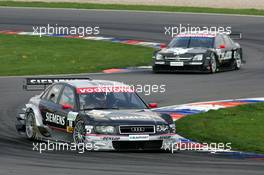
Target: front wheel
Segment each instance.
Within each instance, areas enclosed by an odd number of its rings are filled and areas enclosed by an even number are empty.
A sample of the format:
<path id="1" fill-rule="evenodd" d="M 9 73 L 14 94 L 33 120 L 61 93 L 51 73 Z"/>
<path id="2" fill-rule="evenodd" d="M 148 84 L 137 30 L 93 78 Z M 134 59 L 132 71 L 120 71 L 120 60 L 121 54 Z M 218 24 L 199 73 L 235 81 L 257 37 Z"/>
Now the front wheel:
<path id="1" fill-rule="evenodd" d="M 75 144 L 81 144 L 85 143 L 85 135 L 86 133 L 84 121 L 81 119 L 77 121 L 75 126 L 74 128 L 73 135 L 73 139 Z"/>

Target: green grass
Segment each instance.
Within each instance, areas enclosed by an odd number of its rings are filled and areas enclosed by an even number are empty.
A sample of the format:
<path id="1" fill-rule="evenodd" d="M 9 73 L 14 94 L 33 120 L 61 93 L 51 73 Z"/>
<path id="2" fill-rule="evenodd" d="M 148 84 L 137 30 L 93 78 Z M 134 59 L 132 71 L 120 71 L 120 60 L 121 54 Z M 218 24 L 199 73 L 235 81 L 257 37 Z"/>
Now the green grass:
<path id="1" fill-rule="evenodd" d="M 24 7 L 38 7 L 59 8 L 67 8 L 88 9 L 101 9 L 122 10 L 133 10 L 152 11 L 156 11 L 177 12 L 185 12 L 206 13 L 210 13 L 231 14 L 254 15 L 264 15 L 264 10 L 252 9 L 237 9 L 217 8 L 195 7 L 172 6 L 165 6 L 143 5 L 127 5 L 111 4 L 107 4 L 85 3 L 72 3 L 62 2 L 64 3 L 56 2 L 49 3 L 47 2 L 25 2 L 5 1 L 0 1 L 0 6 Z"/>
<path id="2" fill-rule="evenodd" d="M 251 152 L 264 153 L 264 103 L 257 103 L 253 104 L 250 104 L 238 106 L 236 107 L 223 109 L 214 111 L 212 110 L 206 113 L 203 113 L 186 117 L 176 121 L 177 127 L 177 132 L 184 137 L 189 138 L 202 143 L 204 142 L 209 143 L 226 143 L 230 142 L 232 149 Z"/>
<path id="3" fill-rule="evenodd" d="M 140 46 L 136 46 L 123 44 L 113 43 L 105 41 L 94 41 L 78 39 L 70 39 L 54 37 L 21 36 L 17 35 L 0 35 L 0 75 L 24 75 L 47 74 L 83 73 L 90 72 L 95 72 L 114 67 L 119 68 L 131 66 L 137 66 L 149 64 L 151 61 L 151 57 L 153 49 Z"/>

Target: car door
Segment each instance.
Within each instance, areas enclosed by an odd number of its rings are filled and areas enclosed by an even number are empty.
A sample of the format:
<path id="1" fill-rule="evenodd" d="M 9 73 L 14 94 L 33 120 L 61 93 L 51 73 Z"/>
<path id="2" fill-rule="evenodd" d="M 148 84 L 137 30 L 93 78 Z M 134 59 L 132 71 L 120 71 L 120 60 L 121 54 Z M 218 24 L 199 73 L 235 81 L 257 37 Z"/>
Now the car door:
<path id="1" fill-rule="evenodd" d="M 63 116 L 57 115 L 57 112 L 60 107 L 59 103 L 58 105 L 58 100 L 60 96 L 61 92 L 63 88 L 63 84 L 56 84 L 51 87 L 50 87 L 48 92 L 44 95 L 39 105 L 39 108 L 42 116 L 43 124 L 47 126 L 52 130 L 59 128 L 63 128 L 65 124 L 65 119 Z"/>
<path id="2" fill-rule="evenodd" d="M 61 126 L 62 129 L 64 129 L 64 136 L 66 137 L 70 136 L 71 138 L 71 135 L 73 128 L 72 122 L 74 121 L 76 116 L 78 115 L 77 108 L 77 103 L 76 99 L 77 99 L 76 95 L 75 90 L 74 88 L 68 85 L 65 85 L 64 89 L 63 89 L 58 101 L 59 105 L 59 107 L 56 112 L 57 115 L 62 116 L 65 120 L 65 125 Z"/>
<path id="3" fill-rule="evenodd" d="M 227 35 L 223 34 L 222 36 L 225 44 L 225 53 L 224 58 L 225 62 L 230 62 L 232 60 L 233 56 L 233 43 L 232 45 L 231 41 Z"/>
<path id="4" fill-rule="evenodd" d="M 225 62 L 226 58 L 226 52 L 228 48 L 227 47 L 223 37 L 222 38 L 222 34 L 221 36 L 220 34 L 216 36 L 215 41 L 215 46 L 216 52 L 218 56 L 219 63 L 222 65 Z"/>

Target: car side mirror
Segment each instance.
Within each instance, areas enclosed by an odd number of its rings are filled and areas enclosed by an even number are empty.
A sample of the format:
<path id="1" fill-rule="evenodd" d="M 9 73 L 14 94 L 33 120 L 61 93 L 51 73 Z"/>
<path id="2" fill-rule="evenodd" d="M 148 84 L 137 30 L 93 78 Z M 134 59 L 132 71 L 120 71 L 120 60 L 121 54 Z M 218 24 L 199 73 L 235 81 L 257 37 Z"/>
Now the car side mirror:
<path id="1" fill-rule="evenodd" d="M 149 103 L 148 106 L 149 108 L 154 109 L 152 108 L 157 108 L 158 107 L 157 103 Z"/>
<path id="2" fill-rule="evenodd" d="M 66 110 L 67 109 L 73 109 L 73 107 L 71 105 L 67 104 L 63 104 L 62 107 L 62 109 Z"/>
<path id="3" fill-rule="evenodd" d="M 219 46 L 220 49 L 224 49 L 225 48 L 225 44 L 224 46 L 223 44 Z"/>
<path id="4" fill-rule="evenodd" d="M 167 47 L 166 44 L 162 43 L 160 45 L 160 49 L 166 48 Z"/>

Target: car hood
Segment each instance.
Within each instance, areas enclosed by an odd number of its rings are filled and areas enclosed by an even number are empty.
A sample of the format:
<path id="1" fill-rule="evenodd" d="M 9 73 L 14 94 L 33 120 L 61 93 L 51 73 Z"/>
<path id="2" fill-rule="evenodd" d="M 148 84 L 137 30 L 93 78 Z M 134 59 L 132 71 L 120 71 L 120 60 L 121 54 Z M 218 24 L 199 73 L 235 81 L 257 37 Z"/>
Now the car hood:
<path id="1" fill-rule="evenodd" d="M 149 110 L 91 110 L 93 111 L 89 111 L 85 112 L 94 123 L 94 124 L 105 125 L 150 125 L 163 124 L 167 124 L 167 123 L 161 116 L 160 118 L 160 114 L 153 112 Z"/>
<path id="2" fill-rule="evenodd" d="M 208 48 L 202 48 L 196 47 L 198 48 L 165 48 L 159 51 L 159 54 L 161 54 L 165 56 L 174 56 L 178 55 L 191 54 L 195 55 L 196 54 L 203 54 L 207 52 L 208 50 Z"/>

